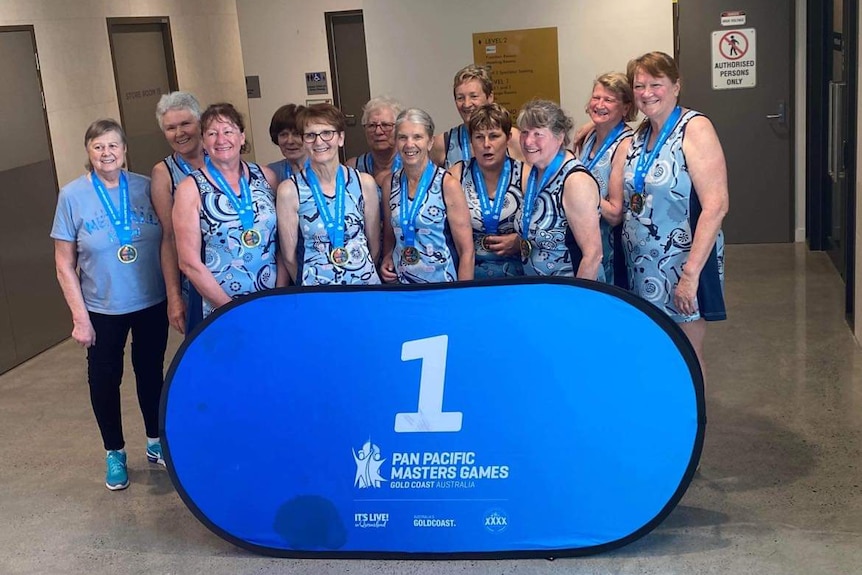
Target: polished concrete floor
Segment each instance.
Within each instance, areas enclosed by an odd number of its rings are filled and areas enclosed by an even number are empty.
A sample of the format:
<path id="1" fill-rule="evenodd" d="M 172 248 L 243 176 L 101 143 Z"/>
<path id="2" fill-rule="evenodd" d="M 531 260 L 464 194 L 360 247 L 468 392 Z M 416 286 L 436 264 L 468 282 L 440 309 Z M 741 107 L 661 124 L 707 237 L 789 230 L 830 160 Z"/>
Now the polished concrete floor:
<path id="1" fill-rule="evenodd" d="M 707 432 L 702 467 L 679 506 L 655 531 L 625 548 L 599 556 L 557 560 L 421 562 L 389 561 L 297 561 L 258 557 L 218 539 L 192 516 L 175 493 L 165 469 L 149 465 L 144 457 L 143 432 L 131 381 L 125 383 L 124 411 L 132 486 L 124 492 L 111 493 L 103 487 L 104 456 L 88 400 L 83 351 L 68 341 L 0 377 L 0 574 L 143 574 L 408 573 L 725 574 L 862 574 L 862 354 L 843 319 L 843 286 L 826 256 L 793 245 L 731 246 L 728 250 L 727 296 L 730 321 L 710 325 L 707 342 Z"/>

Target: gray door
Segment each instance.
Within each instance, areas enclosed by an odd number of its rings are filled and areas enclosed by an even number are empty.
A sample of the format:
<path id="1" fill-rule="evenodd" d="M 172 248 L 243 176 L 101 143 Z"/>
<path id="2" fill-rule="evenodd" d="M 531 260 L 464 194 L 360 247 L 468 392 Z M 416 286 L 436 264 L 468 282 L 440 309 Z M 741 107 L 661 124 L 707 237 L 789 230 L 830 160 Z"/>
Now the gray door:
<path id="1" fill-rule="evenodd" d="M 5 79 L 0 86 L 0 133 L 9 136 L 0 139 L 0 213 L 4 216 L 0 230 L 0 286 L 0 372 L 5 371 L 66 338 L 71 330 L 70 316 L 57 283 L 53 255 L 53 241 L 49 236 L 58 194 L 55 169 L 51 153 L 33 27 L 0 27 L 0 78 Z"/>
<path id="2" fill-rule="evenodd" d="M 370 98 L 367 58 L 362 10 L 345 12 L 329 12 L 325 14 L 327 26 L 334 104 L 345 114 L 347 121 L 343 159 L 355 156 L 368 150 L 361 122 L 362 107 Z"/>
<path id="3" fill-rule="evenodd" d="M 128 168 L 134 172 L 149 175 L 153 166 L 171 151 L 154 117 L 156 105 L 161 95 L 177 89 L 173 52 L 171 46 L 168 20 L 164 18 L 154 22 L 150 19 L 107 19 L 122 123 L 128 139 Z"/>
<path id="4" fill-rule="evenodd" d="M 678 54 L 682 80 L 681 102 L 684 106 L 704 112 L 715 125 L 726 155 L 731 209 L 723 226 L 728 243 L 770 243 L 794 241 L 793 212 L 792 100 L 793 56 L 792 0 L 761 1 L 739 0 L 729 7 L 744 14 L 744 22 L 722 26 L 722 13 L 727 11 L 728 3 L 723 0 L 687 0 L 678 4 Z M 739 66 L 754 55 L 756 79 L 754 87 L 739 87 L 726 81 L 731 78 L 737 82 L 741 76 L 722 76 L 722 89 L 713 88 L 713 43 L 725 38 L 723 59 L 741 57 Z M 725 36 L 733 30 L 746 30 L 754 28 L 753 42 L 746 34 Z M 750 73 L 740 84 L 750 82 Z M 743 67 L 722 69 L 734 72 Z M 721 32 L 714 40 L 713 32 Z"/>

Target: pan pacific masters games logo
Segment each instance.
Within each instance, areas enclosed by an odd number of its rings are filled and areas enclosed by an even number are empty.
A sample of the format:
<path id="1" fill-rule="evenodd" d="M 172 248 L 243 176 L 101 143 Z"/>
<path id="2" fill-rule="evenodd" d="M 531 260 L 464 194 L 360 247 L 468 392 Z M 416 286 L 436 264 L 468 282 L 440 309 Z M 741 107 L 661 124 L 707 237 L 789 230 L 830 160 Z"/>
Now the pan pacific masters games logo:
<path id="1" fill-rule="evenodd" d="M 382 457 L 380 449 L 377 445 L 373 444 L 369 438 L 358 452 L 352 450 L 355 463 L 356 463 L 356 472 L 354 486 L 361 489 L 368 488 L 380 488 L 383 481 L 387 480 L 380 475 L 380 468 L 385 461 Z"/>

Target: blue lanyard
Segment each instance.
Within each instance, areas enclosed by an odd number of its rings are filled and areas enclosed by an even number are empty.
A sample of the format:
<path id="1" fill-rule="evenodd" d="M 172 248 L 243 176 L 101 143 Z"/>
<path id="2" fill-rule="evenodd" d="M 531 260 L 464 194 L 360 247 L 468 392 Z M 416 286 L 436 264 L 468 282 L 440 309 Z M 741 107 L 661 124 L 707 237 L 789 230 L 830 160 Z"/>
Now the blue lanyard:
<path id="1" fill-rule="evenodd" d="M 565 152 L 561 150 L 544 172 L 542 179 L 541 184 L 537 186 L 538 172 L 538 168 L 533 166 L 528 177 L 527 192 L 524 199 L 524 204 L 522 218 L 522 230 L 521 234 L 523 238 L 527 239 L 529 232 L 529 226 L 532 216 L 536 199 L 541 190 L 545 188 L 551 177 L 556 174 L 564 160 Z"/>
<path id="2" fill-rule="evenodd" d="M 365 163 L 366 173 L 373 175 L 374 173 L 374 166 L 373 155 L 369 152 L 365 157 Z M 400 155 L 396 153 L 393 159 L 391 170 L 391 173 L 394 173 L 398 170 L 402 168 L 402 161 Z"/>
<path id="3" fill-rule="evenodd" d="M 590 153 L 597 139 L 597 133 L 593 131 L 584 146 L 584 150 L 580 161 L 587 166 L 588 170 L 592 171 L 595 166 L 608 150 L 625 128 L 625 123 L 621 121 L 606 138 L 602 145 L 591 160 L 589 160 Z"/>
<path id="4" fill-rule="evenodd" d="M 472 157 L 470 144 L 468 130 L 466 126 L 462 124 L 462 125 L 458 127 L 459 133 L 459 141 L 460 149 L 462 154 L 462 158 L 465 163 Z"/>
<path id="5" fill-rule="evenodd" d="M 235 195 L 232 189 L 227 183 L 221 173 L 212 163 L 208 155 L 205 159 L 206 166 L 213 176 L 219 189 L 227 196 L 230 202 L 238 214 L 240 221 L 243 230 L 251 230 L 254 226 L 254 212 L 250 188 L 242 170 L 242 165 L 240 165 L 240 176 L 239 181 L 241 193 L 239 198 Z"/>
<path id="6" fill-rule="evenodd" d="M 293 171 L 290 165 L 289 160 L 285 159 L 283 166 L 283 176 L 282 181 L 289 179 L 293 175 Z"/>
<path id="7" fill-rule="evenodd" d="M 340 164 L 337 169 L 335 181 L 335 211 L 334 215 L 328 209 L 325 197 L 317 177 L 309 162 L 307 160 L 304 172 L 312 193 L 312 196 L 328 235 L 333 249 L 344 247 L 344 240 L 345 228 L 344 224 L 345 216 L 345 203 L 346 189 L 344 175 Z"/>
<path id="8" fill-rule="evenodd" d="M 174 156 L 175 161 L 181 170 L 185 175 L 189 175 L 195 170 L 189 163 L 185 161 L 179 153 L 175 153 Z"/>
<path id="9" fill-rule="evenodd" d="M 119 212 L 111 200 L 106 188 L 95 172 L 91 172 L 91 180 L 95 190 L 105 210 L 113 225 L 119 241 L 121 245 L 132 245 L 131 212 L 128 182 L 125 173 L 121 171 L 119 181 L 119 197 L 120 205 Z"/>
<path id="10" fill-rule="evenodd" d="M 475 159 L 471 161 L 470 166 L 472 177 L 479 201 L 485 233 L 496 234 L 498 230 L 507 191 L 510 183 L 511 165 L 509 158 L 505 158 L 499 177 L 493 202 L 489 198 L 483 175 Z"/>
<path id="11" fill-rule="evenodd" d="M 644 133 L 643 147 L 640 152 L 633 179 L 634 189 L 636 193 L 643 193 L 645 186 L 645 180 L 648 170 L 652 165 L 681 115 L 681 108 L 677 106 L 663 125 L 655 143 L 653 150 L 647 155 L 646 150 L 651 134 L 651 124 L 648 125 Z"/>
<path id="12" fill-rule="evenodd" d="M 430 187 L 432 179 L 436 171 L 435 165 L 429 161 L 420 179 L 412 203 L 409 199 L 408 194 L 408 184 L 406 173 L 402 170 L 400 181 L 400 221 L 405 244 L 407 246 L 415 246 L 415 221 L 424 199 Z"/>

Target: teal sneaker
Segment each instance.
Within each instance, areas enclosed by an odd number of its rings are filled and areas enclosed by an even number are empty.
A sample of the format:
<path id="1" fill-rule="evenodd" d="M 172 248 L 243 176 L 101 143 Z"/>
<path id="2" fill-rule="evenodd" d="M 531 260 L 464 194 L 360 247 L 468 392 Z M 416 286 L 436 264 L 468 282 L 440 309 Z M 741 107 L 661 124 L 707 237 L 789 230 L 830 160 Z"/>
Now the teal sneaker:
<path id="1" fill-rule="evenodd" d="M 166 465 L 163 457 L 161 445 L 158 441 L 157 443 L 148 446 L 146 452 L 147 459 L 151 463 L 156 463 L 164 466 Z"/>
<path id="2" fill-rule="evenodd" d="M 126 462 L 126 454 L 120 451 L 112 450 L 107 453 L 106 460 L 106 487 L 110 490 L 121 490 L 127 488 L 129 484 Z"/>

